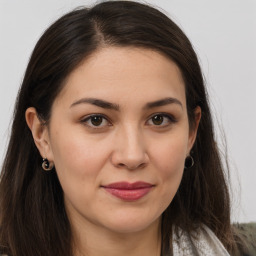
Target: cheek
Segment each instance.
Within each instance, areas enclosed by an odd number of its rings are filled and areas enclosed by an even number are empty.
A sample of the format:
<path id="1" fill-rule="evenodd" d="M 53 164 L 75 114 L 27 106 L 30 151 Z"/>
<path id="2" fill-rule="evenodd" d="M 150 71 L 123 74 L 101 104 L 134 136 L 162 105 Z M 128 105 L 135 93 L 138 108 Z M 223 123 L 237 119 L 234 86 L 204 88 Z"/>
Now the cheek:
<path id="1" fill-rule="evenodd" d="M 97 183 L 97 179 L 98 175 L 108 156 L 108 149 L 104 143 L 99 143 L 94 141 L 89 137 L 85 137 L 83 133 L 82 134 L 63 131 L 58 131 L 58 133 L 54 136 L 54 140 L 52 142 L 52 148 L 56 170 L 58 174 L 61 184 L 65 183 L 69 186 L 87 185 L 93 184 Z M 68 134 L 68 136 L 64 136 L 64 134 Z"/>
<path id="2" fill-rule="evenodd" d="M 104 143 L 98 143 L 83 135 L 78 133 L 75 134 L 69 133 L 69 136 L 63 136 L 59 131 L 59 136 L 56 136 L 53 142 L 53 146 L 54 160 L 58 177 L 64 193 L 65 203 L 68 208 L 75 208 L 79 212 L 84 212 L 83 207 L 91 203 L 92 198 L 94 198 L 101 181 L 100 178 L 100 174 L 103 167 L 108 156 L 108 149 Z"/>
<path id="3" fill-rule="evenodd" d="M 154 150 L 154 161 L 155 169 L 157 172 L 156 176 L 158 177 L 158 182 L 159 184 L 161 197 L 159 197 L 161 201 L 162 208 L 165 209 L 171 202 L 177 191 L 181 181 L 183 173 L 184 167 L 184 163 L 186 155 L 187 149 L 187 143 L 186 136 L 181 136 L 174 139 L 162 141 L 161 145 L 158 145 Z"/>
<path id="4" fill-rule="evenodd" d="M 151 152 L 154 164 L 156 165 L 156 169 L 160 172 L 164 179 L 165 178 L 174 176 L 180 172 L 182 172 L 184 168 L 184 163 L 186 155 L 187 149 L 188 139 L 187 141 L 187 137 L 184 133 L 184 135 L 177 136 L 174 138 L 166 138 L 163 140 L 158 142 L 158 144 L 153 147 L 152 148 Z"/>

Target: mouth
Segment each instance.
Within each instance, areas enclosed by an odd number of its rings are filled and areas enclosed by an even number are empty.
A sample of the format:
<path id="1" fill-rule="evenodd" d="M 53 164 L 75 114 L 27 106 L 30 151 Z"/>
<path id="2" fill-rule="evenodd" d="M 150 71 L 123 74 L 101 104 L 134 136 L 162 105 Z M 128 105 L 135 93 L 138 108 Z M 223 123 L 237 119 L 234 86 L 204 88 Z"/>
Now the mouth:
<path id="1" fill-rule="evenodd" d="M 139 182 L 132 183 L 126 182 L 119 182 L 106 185 L 102 186 L 107 192 L 116 197 L 125 201 L 136 201 L 147 195 L 152 189 L 155 185 L 148 183 L 139 181 Z"/>

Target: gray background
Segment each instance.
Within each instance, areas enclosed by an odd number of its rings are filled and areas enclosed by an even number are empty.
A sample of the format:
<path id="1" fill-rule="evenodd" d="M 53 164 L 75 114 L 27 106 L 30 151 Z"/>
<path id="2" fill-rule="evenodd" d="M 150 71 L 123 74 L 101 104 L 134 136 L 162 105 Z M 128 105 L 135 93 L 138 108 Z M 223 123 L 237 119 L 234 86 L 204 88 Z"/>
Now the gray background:
<path id="1" fill-rule="evenodd" d="M 204 72 L 215 120 L 217 138 L 221 148 L 224 152 L 225 148 L 223 141 L 227 141 L 228 154 L 231 174 L 232 191 L 232 220 L 241 222 L 256 221 L 256 151 L 255 147 L 256 139 L 256 99 L 256 0 L 250 0 L 161 0 L 157 1 L 149 0 L 148 3 L 158 6 L 172 18 L 185 32 L 191 40 L 198 55 Z M 1 118 L 0 133 L 0 165 L 2 162 L 8 139 L 12 113 L 16 95 L 32 50 L 39 37 L 49 25 L 64 13 L 80 5 L 90 5 L 94 1 L 48 0 L 0 0 L 0 114 Z"/>

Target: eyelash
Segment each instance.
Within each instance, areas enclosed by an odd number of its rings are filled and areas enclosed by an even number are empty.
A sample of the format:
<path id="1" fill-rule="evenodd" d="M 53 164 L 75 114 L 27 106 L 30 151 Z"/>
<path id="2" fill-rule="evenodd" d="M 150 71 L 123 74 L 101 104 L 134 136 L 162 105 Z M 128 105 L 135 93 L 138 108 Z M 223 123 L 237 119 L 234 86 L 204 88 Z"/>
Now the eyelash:
<path id="1" fill-rule="evenodd" d="M 151 119 L 151 122 L 153 122 L 152 119 L 155 117 L 159 116 L 163 118 L 163 120 L 166 120 L 167 122 L 167 123 L 163 125 L 162 123 L 158 125 L 154 124 L 149 124 L 158 128 L 164 128 L 170 125 L 171 124 L 173 124 L 177 122 L 176 118 L 172 115 L 165 113 L 155 113 L 148 119 L 147 124 Z"/>
<path id="2" fill-rule="evenodd" d="M 111 122 L 105 115 L 101 114 L 93 114 L 91 115 L 90 115 L 81 120 L 81 123 L 92 129 L 102 129 L 108 126 L 112 126 Z M 154 113 L 147 121 L 146 123 L 149 123 L 150 119 L 152 123 L 153 124 L 149 124 L 150 126 L 154 126 L 158 128 L 164 128 L 170 125 L 171 124 L 176 123 L 177 121 L 174 116 L 166 113 Z M 93 125 L 92 122 L 92 118 L 95 118 L 93 117 L 99 118 L 97 117 L 102 118 L 103 122 L 107 122 L 107 124 L 103 126 L 101 122 L 97 127 L 97 125 Z M 152 119 L 157 116 L 161 117 L 163 118 L 163 122 L 167 122 L 167 123 L 163 125 L 162 123 L 158 125 L 154 124 L 152 120 Z M 88 124 L 89 121 L 91 124 Z"/>
<path id="3" fill-rule="evenodd" d="M 81 120 L 81 123 L 92 129 L 101 129 L 106 127 L 107 126 L 112 126 L 111 122 L 109 120 L 105 115 L 101 114 L 93 114 L 91 115 L 90 115 Z M 102 118 L 103 121 L 108 123 L 107 124 L 107 125 L 102 126 L 101 124 L 98 126 L 92 124 L 91 122 L 92 122 L 92 118 L 95 118 L 93 117 L 98 117 Z M 88 124 L 89 121 L 91 124 Z"/>

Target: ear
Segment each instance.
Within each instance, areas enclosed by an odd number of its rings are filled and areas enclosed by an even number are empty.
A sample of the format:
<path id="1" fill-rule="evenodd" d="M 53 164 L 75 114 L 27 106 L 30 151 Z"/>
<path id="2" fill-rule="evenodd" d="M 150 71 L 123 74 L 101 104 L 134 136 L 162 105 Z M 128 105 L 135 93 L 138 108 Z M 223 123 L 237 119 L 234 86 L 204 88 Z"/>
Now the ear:
<path id="1" fill-rule="evenodd" d="M 194 122 L 192 127 L 190 127 L 189 132 L 188 149 L 187 155 L 189 155 L 190 152 L 193 146 L 196 139 L 198 127 L 200 122 L 201 116 L 201 108 L 198 106 L 197 106 L 194 111 Z"/>
<path id="2" fill-rule="evenodd" d="M 33 107 L 31 107 L 26 110 L 25 115 L 26 120 L 27 124 L 31 131 L 35 144 L 39 151 L 42 157 L 42 158 L 46 158 L 50 161 L 53 161 L 53 159 L 50 142 L 49 135 L 48 126 L 43 123 L 39 118 L 36 109 Z"/>

